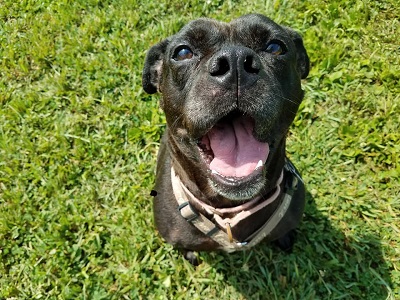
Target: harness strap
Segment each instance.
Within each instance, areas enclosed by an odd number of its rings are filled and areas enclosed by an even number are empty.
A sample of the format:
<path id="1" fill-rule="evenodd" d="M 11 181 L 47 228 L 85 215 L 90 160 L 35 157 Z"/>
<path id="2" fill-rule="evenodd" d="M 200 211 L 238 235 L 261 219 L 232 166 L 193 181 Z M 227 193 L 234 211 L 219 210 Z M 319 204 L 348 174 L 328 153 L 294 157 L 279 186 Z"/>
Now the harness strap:
<path id="1" fill-rule="evenodd" d="M 173 184 L 173 188 L 175 196 L 179 205 L 178 209 L 179 209 L 181 215 L 190 223 L 206 235 L 213 239 L 216 242 L 221 245 L 221 248 L 228 252 L 232 252 L 236 250 L 241 247 L 241 244 L 234 240 L 230 242 L 230 238 L 228 234 L 223 231 L 215 224 L 210 220 L 202 214 L 197 212 L 193 207 L 186 199 L 185 195 L 183 195 L 183 189 L 179 188 L 176 184 Z M 171 169 L 171 175 L 175 175 L 172 167 Z"/>
<path id="2" fill-rule="evenodd" d="M 171 166 L 171 180 L 174 194 L 179 206 L 178 207 L 180 214 L 190 223 L 206 235 L 211 238 L 220 245 L 222 249 L 228 252 L 232 252 L 255 246 L 262 240 L 267 237 L 283 218 L 287 211 L 291 203 L 294 191 L 297 189 L 298 181 L 302 181 L 301 177 L 296 171 L 290 160 L 286 160 L 284 168 L 286 171 L 290 172 L 292 176 L 287 176 L 283 193 L 283 199 L 274 213 L 266 222 L 264 225 L 252 234 L 243 242 L 233 239 L 230 229 L 231 229 L 231 224 L 227 221 L 226 226 L 227 233 L 220 228 L 221 224 L 216 224 L 195 209 L 186 198 L 189 198 L 198 202 L 199 201 L 183 184 L 175 173 L 174 168 Z M 219 217 L 216 213 L 213 217 Z M 250 213 L 247 217 L 251 215 Z"/>

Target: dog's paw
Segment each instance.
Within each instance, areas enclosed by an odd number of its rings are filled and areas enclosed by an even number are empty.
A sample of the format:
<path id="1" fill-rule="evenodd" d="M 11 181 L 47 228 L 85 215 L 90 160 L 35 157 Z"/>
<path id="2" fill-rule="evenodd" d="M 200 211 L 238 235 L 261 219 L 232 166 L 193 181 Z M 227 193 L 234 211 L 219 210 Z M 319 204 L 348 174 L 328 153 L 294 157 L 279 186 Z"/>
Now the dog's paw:
<path id="1" fill-rule="evenodd" d="M 296 232 L 295 230 L 291 230 L 283 236 L 281 237 L 275 242 L 278 247 L 283 251 L 289 253 L 291 253 L 293 249 L 293 246 L 295 242 L 296 238 Z"/>
<path id="2" fill-rule="evenodd" d="M 184 258 L 188 261 L 194 266 L 198 266 L 200 263 L 200 262 L 195 252 L 187 250 L 184 250 L 183 253 Z"/>

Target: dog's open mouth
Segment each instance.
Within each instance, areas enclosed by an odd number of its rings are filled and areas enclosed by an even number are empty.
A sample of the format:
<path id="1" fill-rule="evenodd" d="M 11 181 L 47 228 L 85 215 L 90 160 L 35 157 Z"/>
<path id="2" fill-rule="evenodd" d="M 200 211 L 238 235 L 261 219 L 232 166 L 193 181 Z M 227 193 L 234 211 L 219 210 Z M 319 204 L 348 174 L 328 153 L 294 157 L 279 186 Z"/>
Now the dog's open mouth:
<path id="1" fill-rule="evenodd" d="M 235 116 L 229 115 L 219 121 L 202 137 L 198 140 L 198 145 L 202 157 L 210 170 L 212 174 L 227 179 L 238 180 L 243 179 L 262 169 L 269 155 L 269 147 L 268 143 L 263 143 L 259 141 L 254 137 L 253 132 L 255 123 L 254 119 L 248 116 Z"/>

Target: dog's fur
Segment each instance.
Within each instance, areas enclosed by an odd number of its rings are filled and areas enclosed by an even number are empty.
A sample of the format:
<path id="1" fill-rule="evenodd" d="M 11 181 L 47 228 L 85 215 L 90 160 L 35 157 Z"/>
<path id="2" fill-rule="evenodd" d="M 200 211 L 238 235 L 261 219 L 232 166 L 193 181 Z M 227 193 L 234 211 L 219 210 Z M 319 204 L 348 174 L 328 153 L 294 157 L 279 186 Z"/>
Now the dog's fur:
<path id="1" fill-rule="evenodd" d="M 244 16 L 228 23 L 203 18 L 191 22 L 177 33 L 152 47 L 147 54 L 143 74 L 143 87 L 147 93 L 162 93 L 161 106 L 166 115 L 167 127 L 161 143 L 158 155 L 154 205 L 155 222 L 160 233 L 169 243 L 187 250 L 202 251 L 219 249 L 220 245 L 197 229 L 180 215 L 171 185 L 171 165 L 189 191 L 203 202 L 217 208 L 237 206 L 258 196 L 267 196 L 274 190 L 285 163 L 285 138 L 303 97 L 300 80 L 307 77 L 309 70 L 309 60 L 300 35 L 291 29 L 278 25 L 265 16 L 254 14 Z M 205 161 L 203 140 L 214 127 L 234 122 L 253 123 L 249 136 L 261 143 L 268 144 L 269 154 L 261 170 L 244 177 L 231 177 L 213 173 L 210 169 L 209 161 Z M 304 187 L 301 183 L 293 196 L 293 200 L 286 214 L 266 240 L 279 240 L 284 247 L 290 248 L 293 242 L 292 233 L 300 221 L 304 206 Z M 234 234 L 239 239 L 247 237 L 265 223 L 280 203 L 276 201 L 247 220 Z"/>

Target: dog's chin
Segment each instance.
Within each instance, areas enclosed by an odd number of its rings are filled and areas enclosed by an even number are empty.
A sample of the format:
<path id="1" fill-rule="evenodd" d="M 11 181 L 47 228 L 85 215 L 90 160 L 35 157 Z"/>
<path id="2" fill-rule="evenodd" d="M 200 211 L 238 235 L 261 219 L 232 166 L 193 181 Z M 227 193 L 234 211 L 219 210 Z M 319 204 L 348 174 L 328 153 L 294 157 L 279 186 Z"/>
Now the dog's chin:
<path id="1" fill-rule="evenodd" d="M 207 133 L 199 139 L 197 145 L 199 155 L 204 167 L 207 171 L 208 179 L 209 183 L 217 194 L 234 201 L 241 201 L 251 199 L 257 196 L 262 190 L 265 185 L 265 172 L 264 167 L 269 155 L 269 144 L 260 141 L 255 138 L 254 134 L 255 120 L 248 116 L 230 116 L 221 119 L 207 131 Z"/>
<path id="2" fill-rule="evenodd" d="M 263 189 L 265 185 L 265 177 L 263 174 L 263 167 L 261 167 L 256 170 L 251 175 L 244 177 L 226 177 L 215 173 L 209 172 L 208 180 L 210 184 L 216 193 L 230 200 L 235 201 L 243 201 L 255 198 L 256 196 L 260 194 Z"/>

